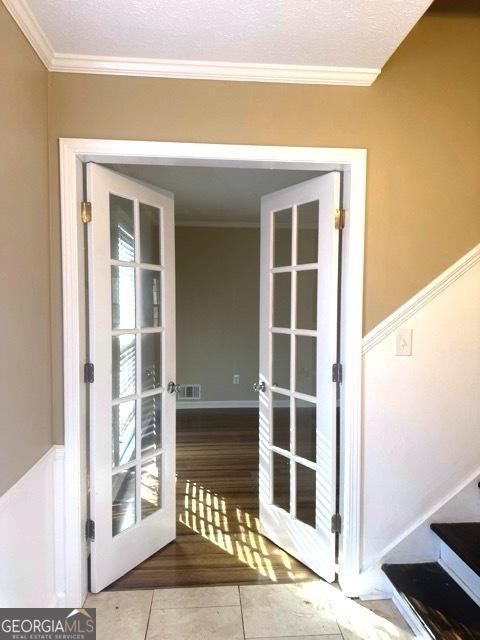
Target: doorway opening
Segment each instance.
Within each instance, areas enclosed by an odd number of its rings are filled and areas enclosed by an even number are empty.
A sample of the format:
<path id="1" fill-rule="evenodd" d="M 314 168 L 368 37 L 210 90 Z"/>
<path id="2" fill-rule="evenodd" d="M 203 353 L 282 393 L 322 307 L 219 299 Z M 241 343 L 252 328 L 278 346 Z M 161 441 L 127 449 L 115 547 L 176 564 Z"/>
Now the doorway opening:
<path id="1" fill-rule="evenodd" d="M 335 177 L 325 180 L 315 178 L 292 187 L 287 187 L 265 197 L 265 217 L 262 209 L 261 253 L 268 268 L 262 265 L 263 300 L 270 300 L 275 289 L 277 301 L 283 298 L 277 294 L 285 285 L 280 284 L 290 279 L 290 326 L 272 325 L 273 318 L 264 303 L 259 316 L 264 319 L 260 332 L 260 375 L 256 383 L 259 392 L 260 424 L 260 520 L 262 532 L 304 563 L 313 566 L 316 573 L 322 573 L 323 557 L 318 565 L 318 550 L 327 550 L 331 563 L 327 579 L 333 579 L 334 569 L 338 568 L 340 581 L 345 591 L 354 591 L 353 581 L 358 572 L 358 465 L 359 449 L 358 445 L 359 423 L 355 411 L 360 389 L 361 304 L 365 171 L 365 152 L 361 150 L 265 147 L 238 147 L 226 145 L 203 145 L 172 143 L 133 143 L 118 141 L 61 140 L 62 243 L 63 251 L 65 350 L 65 380 L 66 540 L 67 569 L 66 582 L 66 603 L 82 602 L 86 589 L 86 558 L 89 550 L 75 529 L 74 524 L 84 521 L 86 489 L 82 469 L 82 457 L 86 458 L 86 446 L 82 432 L 85 391 L 78 378 L 78 366 L 84 363 L 88 355 L 86 343 L 77 321 L 85 311 L 81 295 L 84 285 L 80 257 L 85 248 L 82 227 L 77 217 L 78 203 L 82 199 L 81 162 L 137 165 L 146 164 L 206 167 L 304 170 L 320 172 L 325 175 L 344 175 L 342 205 L 345 210 L 344 251 L 345 259 L 342 274 L 342 343 L 345 349 L 344 359 L 345 373 L 340 394 L 340 404 L 342 408 L 340 478 L 339 513 L 334 513 L 336 527 L 339 515 L 345 515 L 337 566 L 332 559 L 334 521 L 330 522 L 330 512 L 336 510 L 332 501 L 319 520 L 319 496 L 317 488 L 316 505 L 312 506 L 302 488 L 316 485 L 316 464 L 295 449 L 297 442 L 289 452 L 282 443 L 282 428 L 275 434 L 269 433 L 269 411 L 274 411 L 276 424 L 282 425 L 281 413 L 289 406 L 291 418 L 294 414 L 302 422 L 303 403 L 316 402 L 316 398 L 299 387 L 299 371 L 304 371 L 309 354 L 315 351 L 313 339 L 319 331 L 295 325 L 299 306 L 297 298 L 310 271 L 320 268 L 320 264 L 298 259 L 302 228 L 300 210 L 303 205 L 314 202 L 326 203 L 331 215 L 335 201 L 340 206 L 340 184 Z M 143 264 L 140 258 L 139 245 L 135 244 L 135 254 L 131 264 L 125 265 L 107 254 L 108 235 L 107 228 L 108 206 L 104 207 L 103 223 L 99 224 L 102 208 L 94 206 L 94 223 L 89 227 L 98 229 L 103 226 L 103 258 L 109 257 L 99 271 L 108 274 L 110 288 L 110 268 L 130 267 L 140 285 L 141 270 L 164 274 L 169 271 L 163 263 Z M 151 534 L 155 514 L 147 509 L 143 520 L 143 502 L 136 498 L 137 526 L 118 533 L 116 540 L 124 540 L 119 545 L 111 544 L 108 551 L 125 565 L 125 559 L 118 555 L 119 549 L 131 551 L 136 545 L 126 544 L 129 529 Z M 339 245 L 331 240 L 331 227 L 319 229 L 318 238 L 326 241 L 327 251 L 319 251 L 318 260 L 326 255 L 328 259 L 324 264 L 336 264 L 334 257 Z M 290 260 L 285 263 L 271 262 L 277 254 L 276 241 L 284 232 L 292 239 Z M 163 334 L 165 327 L 137 325 L 128 331 L 134 335 L 139 347 L 144 343 L 143 338 Z M 290 358 L 288 365 L 290 385 L 281 380 L 281 368 L 274 362 L 272 371 L 265 364 L 277 351 Z M 164 391 L 176 391 L 178 377 L 164 382 L 147 392 L 142 387 L 133 400 L 141 400 Z M 110 516 L 109 535 L 112 543 L 112 507 L 110 490 L 95 499 Z M 157 210 L 162 221 L 166 211 L 169 217 L 171 194 L 158 189 L 158 196 L 162 202 Z M 331 474 L 332 466 L 321 478 L 316 487 L 329 484 L 331 497 L 335 493 L 336 481 Z M 138 207 L 150 199 L 135 195 L 135 235 L 142 230 L 142 222 L 139 228 Z M 126 333 L 125 329 L 115 328 L 112 332 L 111 315 L 102 330 L 110 326 L 108 343 Z M 174 245 L 171 222 L 162 231 L 169 247 Z M 102 474 L 111 479 L 111 462 L 104 458 Z M 96 526 L 95 542 L 89 543 L 97 555 L 101 550 Z M 315 371 L 324 384 L 327 379 L 325 367 Z M 336 309 L 337 298 L 330 297 L 325 309 Z M 325 434 L 317 432 L 317 445 L 325 447 Z M 327 281 L 337 283 L 337 272 L 330 271 Z M 328 342 L 335 345 L 335 352 L 328 352 L 334 361 L 336 357 L 336 324 L 335 339 Z M 316 294 L 323 297 L 331 292 L 320 287 Z M 336 415 L 336 387 L 332 387 L 335 403 L 330 407 Z M 326 457 L 335 458 L 334 447 L 330 446 Z M 143 460 L 139 458 L 134 464 L 143 472 Z M 164 395 L 165 405 L 173 406 L 170 396 Z M 282 501 L 288 495 L 290 514 Z M 124 399 L 114 397 L 113 405 L 120 405 Z M 285 346 L 278 349 L 272 345 L 277 340 Z M 328 376 L 330 384 L 334 381 L 330 369 Z M 100 384 L 93 393 L 99 397 Z M 99 447 L 95 451 L 112 454 Z M 326 216 L 317 215 L 319 224 Z M 142 486 L 140 480 L 135 480 L 137 488 Z M 242 406 L 238 410 L 248 411 L 249 407 Z M 316 349 L 317 364 L 321 352 Z M 216 497 L 210 492 L 207 501 Z M 126 468 L 116 470 L 126 473 L 129 462 Z M 106 297 L 101 304 L 109 303 Z M 310 187 L 318 190 L 310 193 Z M 330 200 L 324 196 L 333 194 Z M 158 515 L 163 509 L 157 507 Z M 111 365 L 112 349 L 109 356 Z"/>
<path id="2" fill-rule="evenodd" d="M 324 173 L 314 171 L 133 165 L 106 165 L 118 173 L 173 192 L 175 205 L 175 263 L 177 394 L 176 432 L 176 539 L 110 585 L 108 589 L 148 588 L 272 582 L 295 582 L 318 577 L 312 571 L 262 534 L 259 519 L 259 446 L 258 393 L 253 389 L 259 370 L 260 238 L 260 201 L 263 196 L 309 180 Z M 300 279 L 302 314 L 313 328 L 316 293 L 313 278 Z M 282 274 L 276 312 L 284 316 L 290 312 L 288 274 Z M 277 407 L 283 438 L 290 429 L 289 407 Z M 307 456 L 315 445 L 313 433 L 305 431 L 302 435 L 302 445 Z M 286 227 L 282 232 L 282 251 L 288 253 L 291 241 Z M 315 497 L 305 495 L 302 507 L 307 510 Z M 289 327 L 290 319 L 282 318 L 276 322 Z M 314 227 L 303 235 L 315 235 Z"/>

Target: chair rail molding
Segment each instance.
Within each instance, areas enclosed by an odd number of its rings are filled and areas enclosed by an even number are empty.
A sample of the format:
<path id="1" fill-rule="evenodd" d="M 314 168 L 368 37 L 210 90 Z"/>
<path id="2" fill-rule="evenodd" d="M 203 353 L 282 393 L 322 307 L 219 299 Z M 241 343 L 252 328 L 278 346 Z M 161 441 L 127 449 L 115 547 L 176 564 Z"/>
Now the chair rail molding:
<path id="1" fill-rule="evenodd" d="M 364 355 L 389 335 L 436 297 L 455 282 L 459 278 L 477 264 L 480 260 L 480 244 L 478 244 L 405 303 L 367 334 L 364 336 L 362 344 L 362 351 Z"/>

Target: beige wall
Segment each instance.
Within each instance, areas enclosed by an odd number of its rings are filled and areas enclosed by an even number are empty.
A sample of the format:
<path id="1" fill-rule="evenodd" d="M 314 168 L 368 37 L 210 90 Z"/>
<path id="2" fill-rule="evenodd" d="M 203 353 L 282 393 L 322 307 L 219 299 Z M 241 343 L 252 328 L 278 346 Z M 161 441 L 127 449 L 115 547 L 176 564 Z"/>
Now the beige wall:
<path id="1" fill-rule="evenodd" d="M 2 339 L 0 361 L 0 495 L 16 481 L 52 444 L 51 399 L 50 310 L 48 179 L 47 112 L 48 73 L 1 2 L 0 4 L 0 78 L 1 88 L 0 111 L 0 215 L 1 221 L 0 286 Z"/>
<path id="2" fill-rule="evenodd" d="M 176 227 L 176 237 L 177 380 L 181 384 L 202 383 L 202 400 L 247 400 L 254 401 L 258 399 L 251 388 L 258 375 L 259 255 L 260 229 L 237 228 Z M 240 385 L 233 385 L 232 380 L 234 372 L 240 375 Z"/>
<path id="3" fill-rule="evenodd" d="M 122 77 L 55 73 L 50 76 L 50 134 L 52 219 L 54 243 L 52 254 L 55 376 L 55 418 L 57 442 L 62 440 L 60 389 L 61 385 L 61 333 L 57 139 L 61 136 L 265 144 L 364 147 L 368 149 L 368 168 L 364 331 L 369 330 L 480 240 L 479 185 L 480 158 L 478 93 L 480 72 L 480 18 L 470 13 L 428 12 L 389 61 L 379 79 L 369 88 L 306 86 Z"/>

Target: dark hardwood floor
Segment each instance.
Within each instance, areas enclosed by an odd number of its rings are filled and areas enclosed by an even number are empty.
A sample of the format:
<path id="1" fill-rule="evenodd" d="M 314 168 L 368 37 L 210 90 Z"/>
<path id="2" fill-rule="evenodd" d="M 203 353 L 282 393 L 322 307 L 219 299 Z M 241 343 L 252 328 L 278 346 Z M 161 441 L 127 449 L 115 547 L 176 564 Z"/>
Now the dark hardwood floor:
<path id="1" fill-rule="evenodd" d="M 253 409 L 229 410 L 179 410 L 177 416 L 177 539 L 111 585 L 110 590 L 209 585 L 250 584 L 269 582 L 296 582 L 318 578 L 311 571 L 259 534 L 258 529 L 258 411 Z"/>

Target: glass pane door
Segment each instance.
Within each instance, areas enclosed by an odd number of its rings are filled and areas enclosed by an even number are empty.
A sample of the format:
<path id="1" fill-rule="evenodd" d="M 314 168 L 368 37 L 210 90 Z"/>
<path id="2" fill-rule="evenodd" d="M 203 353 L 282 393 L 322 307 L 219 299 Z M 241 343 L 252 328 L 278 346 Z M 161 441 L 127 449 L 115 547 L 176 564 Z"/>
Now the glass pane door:
<path id="1" fill-rule="evenodd" d="M 261 240 L 260 379 L 265 385 L 265 391 L 260 393 L 260 523 L 263 532 L 275 542 L 327 580 L 333 580 L 335 573 L 335 537 L 331 530 L 331 518 L 336 510 L 336 387 L 332 380 L 332 364 L 336 362 L 337 342 L 338 262 L 338 233 L 334 226 L 335 210 L 339 207 L 340 177 L 337 171 L 262 197 Z"/>
<path id="2" fill-rule="evenodd" d="M 110 238 L 112 333 L 112 535 L 118 535 L 161 508 L 162 500 L 161 456 L 162 395 L 164 391 L 162 359 L 163 325 L 161 299 L 163 265 L 162 261 L 161 210 L 157 207 L 110 193 Z"/>
<path id="3" fill-rule="evenodd" d="M 316 321 L 317 317 L 318 235 L 319 202 L 316 200 L 284 210 L 272 211 L 273 250 L 270 267 L 273 283 L 271 302 L 272 325 L 270 329 L 272 371 L 271 376 L 272 406 L 271 410 L 272 436 L 271 442 L 272 468 L 272 503 L 296 518 L 315 528 L 316 455 L 314 430 L 308 431 L 308 421 L 316 423 L 316 359 L 317 342 Z"/>
<path id="4" fill-rule="evenodd" d="M 133 180 L 95 164 L 88 164 L 87 169 L 87 190 L 93 213 L 88 227 L 90 334 L 91 358 L 95 367 L 95 380 L 90 390 L 90 461 L 91 471 L 90 512 L 95 524 L 95 540 L 91 542 L 91 581 L 94 592 L 100 590 L 173 539 L 175 534 L 175 394 L 166 393 L 167 381 L 175 379 L 174 236 L 173 196 L 168 192 Z"/>

